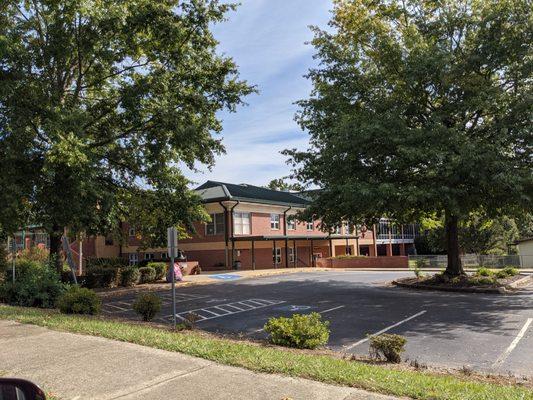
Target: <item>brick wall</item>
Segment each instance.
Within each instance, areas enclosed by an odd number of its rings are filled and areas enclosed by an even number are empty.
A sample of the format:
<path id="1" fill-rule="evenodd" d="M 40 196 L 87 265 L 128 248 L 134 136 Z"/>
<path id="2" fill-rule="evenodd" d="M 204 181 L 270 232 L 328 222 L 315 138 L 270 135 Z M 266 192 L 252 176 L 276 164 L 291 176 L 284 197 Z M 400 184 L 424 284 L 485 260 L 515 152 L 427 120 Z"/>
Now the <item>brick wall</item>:
<path id="1" fill-rule="evenodd" d="M 408 269 L 408 257 L 404 256 L 389 256 L 387 257 L 363 257 L 343 258 L 339 259 L 333 258 L 322 258 L 317 261 L 317 266 L 327 268 L 403 268 Z"/>

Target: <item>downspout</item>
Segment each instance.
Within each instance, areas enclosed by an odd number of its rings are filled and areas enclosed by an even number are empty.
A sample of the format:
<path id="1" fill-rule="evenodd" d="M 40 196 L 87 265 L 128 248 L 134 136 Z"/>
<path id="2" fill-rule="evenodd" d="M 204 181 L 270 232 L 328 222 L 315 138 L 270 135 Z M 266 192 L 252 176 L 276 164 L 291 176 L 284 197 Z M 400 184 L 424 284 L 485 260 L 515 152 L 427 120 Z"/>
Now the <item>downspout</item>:
<path id="1" fill-rule="evenodd" d="M 227 207 L 223 204 L 223 200 L 218 202 L 220 204 L 224 211 L 224 226 L 225 252 L 225 267 L 227 270 L 228 266 L 228 246 L 229 242 L 228 211 Z M 225 185 L 221 185 L 221 187 L 226 197 L 226 200 L 231 200 L 232 197 L 230 193 Z"/>
<path id="2" fill-rule="evenodd" d="M 219 203 L 224 210 L 224 224 L 225 230 L 224 234 L 225 244 L 225 267 L 227 270 L 228 266 L 228 249 L 229 239 L 228 222 L 227 224 L 228 218 L 228 210 L 226 206 L 224 205 L 222 201 L 219 201 Z"/>
<path id="3" fill-rule="evenodd" d="M 235 244 L 234 237 L 235 239 L 234 232 L 234 220 L 233 211 L 238 204 L 240 203 L 239 200 L 234 200 L 237 202 L 231 207 L 230 212 L 230 216 L 231 236 L 232 242 L 231 261 L 231 266 L 233 269 L 235 254 Z"/>
<path id="4" fill-rule="evenodd" d="M 284 220 L 284 226 L 285 246 L 285 263 L 287 269 L 289 267 L 288 262 L 288 247 L 287 228 L 287 222 L 286 213 L 292 209 L 292 206 L 289 206 L 289 208 L 283 212 Z"/>

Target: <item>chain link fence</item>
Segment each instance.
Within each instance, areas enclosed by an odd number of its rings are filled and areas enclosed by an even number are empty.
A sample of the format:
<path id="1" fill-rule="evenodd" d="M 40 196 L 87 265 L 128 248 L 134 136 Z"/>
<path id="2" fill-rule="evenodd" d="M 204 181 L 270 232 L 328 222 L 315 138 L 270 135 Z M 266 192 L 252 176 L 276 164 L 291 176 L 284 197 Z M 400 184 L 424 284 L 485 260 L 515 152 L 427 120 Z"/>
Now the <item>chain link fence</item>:
<path id="1" fill-rule="evenodd" d="M 492 255 L 469 254 L 461 256 L 463 267 L 468 268 L 488 267 L 489 268 L 503 268 L 507 266 L 512 266 L 518 268 L 533 268 L 533 255 Z M 423 268 L 446 268 L 447 264 L 447 255 L 409 255 L 409 266 L 412 268 L 416 267 Z"/>

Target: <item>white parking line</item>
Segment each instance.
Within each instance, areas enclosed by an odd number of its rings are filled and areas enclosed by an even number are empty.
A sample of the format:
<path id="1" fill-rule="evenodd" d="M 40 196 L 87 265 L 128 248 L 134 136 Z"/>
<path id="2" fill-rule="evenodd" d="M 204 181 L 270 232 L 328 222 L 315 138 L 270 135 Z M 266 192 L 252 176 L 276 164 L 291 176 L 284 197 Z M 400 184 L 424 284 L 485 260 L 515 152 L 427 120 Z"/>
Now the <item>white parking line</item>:
<path id="1" fill-rule="evenodd" d="M 533 318 L 527 318 L 526 322 L 515 338 L 509 346 L 500 356 L 493 364 L 492 367 L 497 367 L 502 364 L 514 349 L 525 334 L 527 330 L 533 321 Z"/>
<path id="2" fill-rule="evenodd" d="M 218 318 L 258 309 L 273 305 L 277 305 L 285 302 L 285 301 L 257 299 L 250 299 L 232 303 L 224 304 L 217 306 L 202 308 L 181 312 L 176 314 L 176 317 L 182 320 L 186 320 L 188 313 L 195 313 L 199 316 L 197 322 Z M 172 315 L 162 317 L 167 319 L 172 317 Z M 233 312 L 231 308 L 238 310 Z M 212 314 L 212 316 L 206 316 L 206 314 Z M 223 313 L 214 312 L 215 310 L 221 312 Z"/>
<path id="3" fill-rule="evenodd" d="M 322 311 L 319 311 L 319 314 L 322 314 L 337 310 L 345 307 L 345 305 L 340 305 L 342 306 L 339 306 L 332 308 Z"/>
<path id="4" fill-rule="evenodd" d="M 422 315 L 428 311 L 424 310 L 407 318 L 398 322 L 371 335 L 370 336 L 355 343 L 344 347 L 345 350 L 349 350 L 367 341 L 372 337 L 379 335 L 388 331 L 400 325 L 421 315 Z"/>

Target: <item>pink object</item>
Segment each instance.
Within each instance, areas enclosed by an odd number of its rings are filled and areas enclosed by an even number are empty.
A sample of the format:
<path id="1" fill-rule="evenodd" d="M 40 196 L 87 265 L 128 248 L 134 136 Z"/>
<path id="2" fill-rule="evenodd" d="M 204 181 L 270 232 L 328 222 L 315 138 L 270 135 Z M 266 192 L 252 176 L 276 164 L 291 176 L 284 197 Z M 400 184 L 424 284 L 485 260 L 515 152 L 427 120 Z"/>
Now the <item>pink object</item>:
<path id="1" fill-rule="evenodd" d="M 183 280 L 183 275 L 181 269 L 180 263 L 176 262 L 175 261 L 173 270 L 174 270 L 175 281 L 178 282 Z M 172 281 L 171 269 L 170 266 L 169 267 L 166 278 L 167 280 L 167 282 L 171 283 Z"/>

